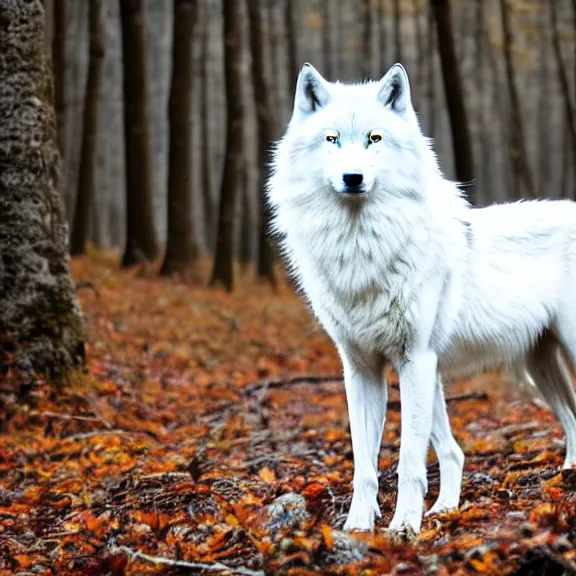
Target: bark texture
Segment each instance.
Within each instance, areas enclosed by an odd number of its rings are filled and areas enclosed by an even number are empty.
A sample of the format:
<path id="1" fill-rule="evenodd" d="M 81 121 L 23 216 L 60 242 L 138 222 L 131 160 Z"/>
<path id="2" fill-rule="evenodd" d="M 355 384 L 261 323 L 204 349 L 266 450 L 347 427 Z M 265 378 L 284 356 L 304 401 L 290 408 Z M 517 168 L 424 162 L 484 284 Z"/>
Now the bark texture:
<path id="1" fill-rule="evenodd" d="M 98 122 L 100 93 L 105 52 L 105 40 L 102 22 L 102 0 L 90 0 L 89 7 L 89 65 L 84 104 L 82 142 L 75 210 L 70 245 L 70 251 L 73 256 L 85 253 L 92 206 L 94 199 L 94 184 L 96 152 L 98 136 Z"/>
<path id="2" fill-rule="evenodd" d="M 241 33 L 240 2 L 223 2 L 223 31 L 224 43 L 226 108 L 227 116 L 226 147 L 220 197 L 217 239 L 214 264 L 211 282 L 212 285 L 222 284 L 228 291 L 232 291 L 234 286 L 233 266 L 236 195 L 242 175 L 244 137 L 243 136 L 243 107 L 241 89 L 242 81 Z"/>
<path id="3" fill-rule="evenodd" d="M 127 241 L 122 263 L 125 268 L 147 260 L 153 260 L 157 254 L 157 245 L 152 206 L 153 183 L 152 174 L 152 160 L 148 122 L 149 118 L 149 99 L 148 76 L 146 61 L 146 36 L 143 0 L 120 0 L 120 10 L 122 33 L 123 70 L 124 132 L 126 183 L 126 215 Z"/>
<path id="4" fill-rule="evenodd" d="M 168 110 L 169 121 L 168 198 L 167 244 L 166 253 L 161 272 L 165 275 L 185 272 L 196 260 L 199 252 L 194 233 L 192 221 L 191 192 L 191 180 L 192 137 L 191 128 L 193 78 L 192 41 L 197 14 L 196 0 L 174 0 L 172 67 L 172 74 Z"/>
<path id="5" fill-rule="evenodd" d="M 3 345 L 13 347 L 18 368 L 43 374 L 53 379 L 61 379 L 74 364 L 84 359 L 83 327 L 70 273 L 67 251 L 67 228 L 63 217 L 60 193 L 60 161 L 53 98 L 53 78 L 44 38 L 44 11 L 40 0 L 0 0 L 0 333 Z"/>

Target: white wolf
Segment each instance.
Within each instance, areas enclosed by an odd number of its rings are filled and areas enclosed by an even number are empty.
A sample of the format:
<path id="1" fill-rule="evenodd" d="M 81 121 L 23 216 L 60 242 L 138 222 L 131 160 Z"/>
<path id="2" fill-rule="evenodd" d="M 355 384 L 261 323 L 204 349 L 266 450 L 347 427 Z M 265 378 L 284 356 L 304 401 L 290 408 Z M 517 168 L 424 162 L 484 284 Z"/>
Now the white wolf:
<path id="1" fill-rule="evenodd" d="M 462 197 L 456 184 L 444 179 L 428 140 L 423 136 L 411 100 L 408 77 L 402 65 L 395 64 L 380 81 L 349 85 L 328 82 L 308 63 L 299 74 L 292 117 L 285 134 L 276 147 L 268 189 L 275 231 L 280 234 L 288 261 L 313 310 L 337 346 L 343 365 L 354 457 L 354 493 L 345 529 L 372 529 L 378 509 L 378 459 L 388 395 L 382 368 L 390 361 L 399 376 L 402 414 L 396 510 L 389 529 L 420 531 L 427 484 L 425 463 L 431 440 L 439 460 L 441 481 L 439 496 L 429 514 L 459 506 L 464 456 L 451 433 L 440 377 L 464 376 L 497 367 L 511 370 L 519 380 L 535 384 L 554 411 L 566 434 L 566 468 L 576 463 L 576 402 L 569 371 L 576 363 L 576 204 L 568 201 L 532 201 L 472 209 Z"/>

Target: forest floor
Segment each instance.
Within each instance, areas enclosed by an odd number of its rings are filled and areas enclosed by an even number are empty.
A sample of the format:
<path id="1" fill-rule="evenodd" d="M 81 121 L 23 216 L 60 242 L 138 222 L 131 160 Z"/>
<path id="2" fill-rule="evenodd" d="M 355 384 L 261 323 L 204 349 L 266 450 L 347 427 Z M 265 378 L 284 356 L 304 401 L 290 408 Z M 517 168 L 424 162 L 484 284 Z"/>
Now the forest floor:
<path id="1" fill-rule="evenodd" d="M 496 374 L 456 384 L 447 391 L 453 431 L 466 455 L 461 509 L 425 520 L 421 534 L 411 542 L 392 542 L 385 529 L 392 516 L 395 499 L 400 416 L 397 387 L 393 387 L 380 462 L 380 505 L 383 517 L 373 534 L 348 535 L 340 531 L 350 502 L 353 465 L 344 392 L 336 351 L 299 299 L 285 286 L 277 294 L 250 283 L 233 295 L 155 276 L 155 270 L 120 271 L 113 257 L 96 254 L 72 262 L 88 332 L 88 367 L 56 395 L 40 382 L 30 386 L 25 410 L 2 391 L 3 432 L 0 436 L 0 574 L 69 575 L 227 574 L 250 575 L 513 574 L 576 574 L 576 470 L 560 472 L 564 452 L 561 430 L 550 411 L 525 393 L 514 392 Z M 438 493 L 438 467 L 430 454 L 428 507 Z"/>

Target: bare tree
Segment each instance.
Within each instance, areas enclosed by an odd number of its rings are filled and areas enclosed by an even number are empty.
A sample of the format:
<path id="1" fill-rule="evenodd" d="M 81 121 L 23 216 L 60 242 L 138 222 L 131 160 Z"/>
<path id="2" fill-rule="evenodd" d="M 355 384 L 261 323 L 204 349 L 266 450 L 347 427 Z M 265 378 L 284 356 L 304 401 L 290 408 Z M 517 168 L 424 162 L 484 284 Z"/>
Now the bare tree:
<path id="1" fill-rule="evenodd" d="M 333 3 L 329 0 L 321 0 L 320 5 L 322 20 L 322 28 L 321 32 L 324 72 L 325 76 L 330 80 L 334 80 L 333 59 L 334 54 L 331 44 L 331 37 L 333 32 L 332 27 L 332 21 L 330 11 L 330 5 Z"/>
<path id="2" fill-rule="evenodd" d="M 242 74 L 240 4 L 235 2 L 222 2 L 223 22 L 225 82 L 227 121 L 226 146 L 223 175 L 220 195 L 218 229 L 214 265 L 210 285 L 222 284 L 228 291 L 233 291 L 234 279 L 233 269 L 235 214 L 237 184 L 241 179 L 243 159 L 243 107 L 241 90 Z"/>
<path id="3" fill-rule="evenodd" d="M 149 96 L 146 55 L 145 17 L 143 7 L 143 0 L 120 0 L 120 9 L 122 33 L 123 74 L 124 140 L 125 149 L 127 238 L 125 251 L 122 260 L 122 266 L 127 267 L 146 260 L 153 260 L 157 254 L 157 243 L 152 210 L 152 162 L 148 122 L 149 112 Z"/>
<path id="4" fill-rule="evenodd" d="M 383 75 L 388 65 L 387 42 L 386 15 L 386 5 L 388 0 L 380 0 L 379 5 L 379 44 L 380 60 L 379 58 L 380 74 Z"/>
<path id="5" fill-rule="evenodd" d="M 420 4 L 419 0 L 413 0 L 412 2 L 414 29 L 414 34 L 416 42 L 416 62 L 415 71 L 416 71 L 415 78 L 416 94 L 420 94 L 420 88 L 424 74 L 424 58 L 425 54 L 424 39 L 424 33 L 422 27 L 420 15 Z"/>
<path id="6" fill-rule="evenodd" d="M 547 33 L 547 21 L 541 18 L 539 24 L 539 42 L 540 46 L 539 55 L 539 67 L 538 76 L 539 94 L 537 123 L 538 127 L 538 190 L 539 194 L 545 195 L 550 182 L 551 172 L 551 158 L 552 136 L 549 125 L 550 117 L 549 103 L 550 91 L 550 50 L 549 41 Z"/>
<path id="7" fill-rule="evenodd" d="M 245 158 L 244 160 L 242 174 L 240 201 L 240 221 L 239 240 L 240 244 L 239 249 L 239 259 L 244 272 L 248 269 L 253 260 L 253 238 L 254 224 L 251 203 L 248 173 L 248 164 Z"/>
<path id="8" fill-rule="evenodd" d="M 435 27 L 434 10 L 431 4 L 429 4 L 427 15 L 427 63 L 428 67 L 427 88 L 428 114 L 428 134 L 432 139 L 436 134 L 436 83 L 435 64 L 436 46 Z"/>
<path id="9" fill-rule="evenodd" d="M 98 120 L 102 75 L 105 52 L 105 40 L 102 22 L 102 0 L 90 0 L 88 20 L 89 30 L 89 64 L 84 103 L 83 118 L 83 130 L 79 171 L 76 200 L 70 246 L 71 255 L 85 254 L 86 242 L 89 226 L 90 212 L 94 199 L 95 158 L 98 135 Z"/>
<path id="10" fill-rule="evenodd" d="M 451 16 L 450 4 L 449 0 L 432 0 L 435 18 L 439 53 L 445 90 L 446 101 L 448 109 L 451 129 L 456 175 L 458 181 L 467 184 L 468 197 L 471 202 L 475 203 L 475 196 L 472 184 L 474 174 L 473 155 L 461 79 L 455 52 Z"/>
<path id="11" fill-rule="evenodd" d="M 286 60 L 287 64 L 288 84 L 289 88 L 294 91 L 299 68 L 297 49 L 297 43 L 295 27 L 295 13 L 298 8 L 297 0 L 284 0 L 284 24 L 287 47 L 287 55 Z"/>
<path id="12" fill-rule="evenodd" d="M 530 197 L 535 195 L 533 180 L 525 146 L 524 128 L 514 69 L 512 50 L 513 39 L 508 5 L 506 0 L 499 0 L 503 34 L 503 44 L 507 84 L 509 94 L 510 116 L 510 141 L 512 166 L 516 184 L 516 197 L 520 196 L 520 182 L 524 184 L 525 191 Z"/>
<path id="13" fill-rule="evenodd" d="M 262 20 L 262 9 L 260 0 L 248 0 L 248 15 L 250 32 L 251 66 L 251 74 L 256 108 L 258 140 L 257 147 L 257 152 L 259 176 L 258 180 L 260 215 L 259 230 L 257 275 L 275 284 L 274 269 L 274 257 L 268 238 L 269 216 L 265 194 L 265 187 L 266 175 L 265 168 L 268 158 L 268 153 L 273 137 L 272 111 L 268 97 L 269 92 L 267 84 L 264 63 L 264 42 Z"/>
<path id="14" fill-rule="evenodd" d="M 400 0 L 393 0 L 394 33 L 395 51 L 394 57 L 396 62 L 402 62 L 403 57 L 402 48 L 401 25 L 401 4 Z"/>
<path id="15" fill-rule="evenodd" d="M 572 166 L 576 166 L 576 113 L 573 107 L 573 99 L 570 92 L 570 82 L 563 58 L 558 27 L 558 17 L 556 0 L 549 0 L 549 8 L 551 31 L 553 49 L 556 62 L 561 91 L 564 103 L 566 122 L 566 128 L 570 141 L 573 158 Z M 574 197 L 576 199 L 576 190 Z"/>
<path id="16" fill-rule="evenodd" d="M 2 329 L 4 351 L 9 344 L 15 355 L 18 368 L 33 372 L 39 372 L 55 379 L 62 378 L 74 364 L 84 360 L 83 328 L 69 268 L 69 258 L 67 254 L 67 227 L 63 216 L 60 193 L 60 158 L 58 150 L 55 113 L 52 100 L 53 80 L 44 34 L 44 11 L 41 3 L 22 0 L 0 0 L 0 123 L 3 135 L 0 141 L 0 288 L 0 325 Z"/>
<path id="17" fill-rule="evenodd" d="M 210 25 L 210 14 L 208 5 L 206 2 L 203 17 L 203 25 L 201 33 L 201 44 L 200 67 L 199 73 L 201 86 L 200 95 L 200 125 L 202 146 L 201 151 L 201 173 L 203 208 L 206 244 L 210 255 L 213 251 L 215 235 L 213 189 L 211 159 L 212 148 L 211 150 L 210 115 L 212 107 L 209 100 L 210 96 L 210 78 L 208 70 L 208 64 L 210 56 L 209 43 L 211 34 Z"/>
<path id="18" fill-rule="evenodd" d="M 372 73 L 371 67 L 372 61 L 372 19 L 371 0 L 362 0 L 361 5 L 362 35 L 361 64 L 361 73 L 364 78 L 369 79 Z"/>
<path id="19" fill-rule="evenodd" d="M 172 74 L 168 109 L 169 123 L 168 207 L 167 236 L 167 244 L 165 256 L 161 271 L 164 276 L 176 273 L 184 273 L 196 260 L 199 252 L 194 233 L 191 210 L 191 172 L 192 142 L 191 126 L 193 79 L 192 41 L 197 14 L 197 0 L 173 0 Z"/>

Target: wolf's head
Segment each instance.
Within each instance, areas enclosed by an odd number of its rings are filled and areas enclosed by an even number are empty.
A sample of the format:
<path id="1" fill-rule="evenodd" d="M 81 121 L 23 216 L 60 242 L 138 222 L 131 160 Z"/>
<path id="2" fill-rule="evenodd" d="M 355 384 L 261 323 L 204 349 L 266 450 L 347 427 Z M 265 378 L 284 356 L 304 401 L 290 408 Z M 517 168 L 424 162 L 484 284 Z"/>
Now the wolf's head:
<path id="1" fill-rule="evenodd" d="M 412 104 L 408 76 L 401 64 L 395 64 L 380 81 L 357 84 L 332 83 L 325 80 L 313 66 L 305 63 L 298 77 L 293 114 L 286 133 L 277 148 L 274 167 L 277 172 L 285 167 L 290 172 L 282 174 L 284 183 L 289 175 L 290 186 L 278 194 L 288 195 L 293 200 L 306 202 L 306 196 L 322 194 L 344 199 L 356 198 L 353 202 L 369 198 L 397 196 L 417 196 L 422 193 L 423 171 L 437 170 L 436 161 L 427 140 L 422 134 Z M 276 204 L 275 191 L 270 189 L 271 201 Z"/>

